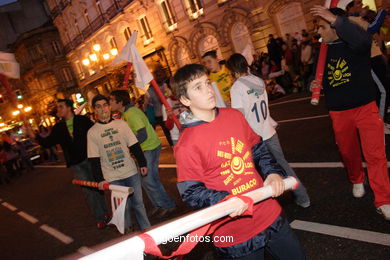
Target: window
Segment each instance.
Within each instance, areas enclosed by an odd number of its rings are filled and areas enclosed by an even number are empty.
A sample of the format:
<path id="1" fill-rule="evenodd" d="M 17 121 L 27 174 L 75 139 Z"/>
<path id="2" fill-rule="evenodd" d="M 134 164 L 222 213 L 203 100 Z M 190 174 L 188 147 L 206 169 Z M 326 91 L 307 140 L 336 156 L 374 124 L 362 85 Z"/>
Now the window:
<path id="1" fill-rule="evenodd" d="M 124 31 L 124 35 L 127 42 L 129 40 L 132 34 L 130 28 L 128 27 L 126 27 Z"/>
<path id="2" fill-rule="evenodd" d="M 52 41 L 51 44 L 53 50 L 55 55 L 57 55 L 55 56 L 61 55 L 61 51 L 57 41 Z"/>
<path id="3" fill-rule="evenodd" d="M 85 74 L 79 61 L 77 61 L 73 64 L 75 64 L 75 68 L 78 76 L 80 80 L 83 80 L 85 78 Z"/>
<path id="4" fill-rule="evenodd" d="M 185 3 L 187 12 L 191 19 L 195 19 L 199 17 L 199 16 L 203 14 L 203 8 L 201 0 L 185 0 Z"/>
<path id="5" fill-rule="evenodd" d="M 116 37 L 113 37 L 110 39 L 110 43 L 111 49 L 117 49 L 117 44 L 115 38 Z"/>
<path id="6" fill-rule="evenodd" d="M 62 75 L 65 82 L 72 81 L 72 75 L 70 69 L 66 67 L 67 68 L 62 68 Z"/>
<path id="7" fill-rule="evenodd" d="M 161 2 L 161 6 L 162 12 L 164 16 L 165 21 L 164 22 L 166 25 L 168 30 L 171 31 L 177 28 L 177 25 L 175 17 L 174 18 L 173 13 L 170 4 L 168 0 L 164 0 L 162 1 Z"/>
<path id="8" fill-rule="evenodd" d="M 139 20 L 139 21 L 143 34 L 144 40 L 144 44 L 146 45 L 153 41 L 153 38 L 151 30 L 149 26 L 149 24 L 147 20 L 146 15 Z"/>

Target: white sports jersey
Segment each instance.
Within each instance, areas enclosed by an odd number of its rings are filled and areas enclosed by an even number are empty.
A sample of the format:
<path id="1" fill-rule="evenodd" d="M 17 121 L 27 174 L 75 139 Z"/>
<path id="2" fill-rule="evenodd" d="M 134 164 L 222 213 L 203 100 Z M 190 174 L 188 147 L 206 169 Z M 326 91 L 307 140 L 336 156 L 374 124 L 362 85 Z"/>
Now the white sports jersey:
<path id="1" fill-rule="evenodd" d="M 272 137 L 276 132 L 272 124 L 273 119 L 270 116 L 268 106 L 268 98 L 267 93 L 265 89 L 265 84 L 263 80 L 255 76 L 250 74 L 250 75 L 241 77 L 235 81 L 231 89 L 231 106 L 238 109 L 243 110 L 245 117 L 253 130 L 263 138 L 264 141 Z"/>

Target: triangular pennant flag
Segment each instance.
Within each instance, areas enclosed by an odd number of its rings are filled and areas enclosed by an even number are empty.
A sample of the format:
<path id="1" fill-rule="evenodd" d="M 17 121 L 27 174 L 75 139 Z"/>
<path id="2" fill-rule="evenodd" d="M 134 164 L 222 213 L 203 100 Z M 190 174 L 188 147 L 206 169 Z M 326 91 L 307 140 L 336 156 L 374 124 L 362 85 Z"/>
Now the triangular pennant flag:
<path id="1" fill-rule="evenodd" d="M 145 62 L 138 51 L 136 47 L 136 43 L 137 31 L 134 31 L 132 35 L 128 41 L 125 46 L 118 55 L 113 61 L 114 65 L 124 61 L 131 62 L 134 69 L 135 75 L 135 84 L 139 89 L 145 90 L 145 85 L 149 84 L 153 77 L 147 66 Z"/>
<path id="2" fill-rule="evenodd" d="M 118 230 L 121 234 L 124 234 L 125 230 L 125 221 L 126 207 L 128 196 L 130 194 L 116 191 L 112 191 L 111 196 L 111 201 L 113 216 L 109 224 L 112 224 L 116 226 Z"/>

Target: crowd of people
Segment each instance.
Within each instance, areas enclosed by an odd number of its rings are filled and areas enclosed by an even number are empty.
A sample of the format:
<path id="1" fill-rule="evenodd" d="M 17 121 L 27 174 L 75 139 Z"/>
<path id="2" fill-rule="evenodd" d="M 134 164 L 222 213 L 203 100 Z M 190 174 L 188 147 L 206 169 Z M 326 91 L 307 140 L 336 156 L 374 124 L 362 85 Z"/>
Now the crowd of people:
<path id="1" fill-rule="evenodd" d="M 305 259 L 305 255 L 276 198 L 284 192 L 283 178 L 289 176 L 298 177 L 285 158 L 276 130 L 277 123 L 270 117 L 269 100 L 283 94 L 300 90 L 308 91 L 313 87 L 322 86 L 339 151 L 352 185 L 352 195 L 357 198 L 364 196 L 365 190 L 361 151 L 366 158 L 369 183 L 375 195 L 374 204 L 377 210 L 386 220 L 390 220 L 390 187 L 384 141 L 384 115 L 380 115 L 376 100 L 378 96 L 378 83 L 388 88 L 386 76 L 380 69 L 375 69 L 373 63 L 384 64 L 372 52 L 372 35 L 368 32 L 369 24 L 354 20 L 360 17 L 357 1 L 348 7 L 349 17 L 342 9 L 329 9 L 315 5 L 310 11 L 318 20 L 318 34 L 311 36 L 304 29 L 300 35 L 286 35 L 285 40 L 269 35 L 268 53 L 259 55 L 251 65 L 242 54 L 233 54 L 223 63 L 219 62 L 215 51 L 206 52 L 202 58 L 202 64 L 190 64 L 180 68 L 171 79 L 158 81 L 160 89 L 173 109 L 166 111 L 152 86 L 147 92 L 141 105 L 131 99 L 127 90 L 113 90 L 108 97 L 98 94 L 91 98 L 92 118 L 74 113 L 72 101 L 66 99 L 58 100 L 57 113 L 61 120 L 48 133 L 28 133 L 44 147 L 61 146 L 68 167 L 72 168 L 76 179 L 99 182 L 100 189 L 107 183 L 134 187 L 134 193 L 127 201 L 125 223 L 126 229 L 132 232 L 131 208 L 141 231 L 151 226 L 149 218 L 153 216 L 163 217 L 169 215 L 176 210 L 176 203 L 168 194 L 160 180 L 158 167 L 162 144 L 155 131 L 157 124 L 162 128 L 170 146 L 174 148 L 177 170 L 177 186 L 182 200 L 191 208 L 198 209 L 213 205 L 223 200 L 238 196 L 240 203 L 239 207 L 230 215 L 231 219 L 215 229 L 214 236 L 235 236 L 234 242 L 214 243 L 221 259 L 263 259 L 265 250 L 278 259 Z M 105 228 L 111 216 L 107 209 L 103 194 L 100 190 L 83 187 L 83 193 L 100 230 Z M 274 192 L 274 197 L 257 204 L 242 198 L 241 194 L 264 186 L 270 184 Z M 328 45 L 328 54 L 322 83 L 314 80 L 314 70 L 320 47 L 319 38 Z M 303 208 L 311 207 L 310 197 L 303 183 L 300 183 L 294 194 L 296 204 Z M 143 199 L 142 189 L 153 206 L 146 210 Z M 182 126 L 181 131 L 174 123 L 173 117 L 177 118 Z"/>
<path id="2" fill-rule="evenodd" d="M 15 127 L 14 129 L 3 132 L 1 136 L 0 153 L 0 184 L 8 184 L 12 178 L 19 176 L 24 172 L 29 171 L 34 169 L 34 165 L 40 162 L 58 162 L 57 150 L 57 146 L 47 147 L 37 145 L 37 140 L 29 138 L 25 133 L 18 134 L 17 132 L 24 128 Z M 51 129 L 41 125 L 35 134 L 43 137 L 50 134 Z"/>

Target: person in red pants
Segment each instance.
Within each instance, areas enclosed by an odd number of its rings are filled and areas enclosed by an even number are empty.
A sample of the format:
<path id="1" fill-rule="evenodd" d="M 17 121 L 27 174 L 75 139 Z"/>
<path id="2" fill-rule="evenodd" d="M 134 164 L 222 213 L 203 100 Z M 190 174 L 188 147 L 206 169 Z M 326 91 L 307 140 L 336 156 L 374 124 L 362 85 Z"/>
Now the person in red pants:
<path id="1" fill-rule="evenodd" d="M 375 197 L 374 203 L 378 213 L 383 214 L 386 220 L 390 220 L 390 187 L 384 139 L 384 123 L 378 112 L 378 108 L 375 102 L 376 93 L 375 84 L 372 77 L 370 60 L 371 38 L 369 34 L 357 25 L 349 21 L 343 10 L 336 8 L 330 9 L 320 6 L 316 6 L 311 9 L 311 13 L 320 18 L 318 32 L 328 46 L 328 51 L 324 73 L 323 82 L 313 81 L 312 87 L 323 85 L 325 98 L 332 122 L 336 141 L 344 164 L 347 170 L 349 179 L 353 185 L 353 196 L 359 198 L 365 195 L 364 184 L 364 173 L 362 165 L 361 150 L 366 160 L 369 182 Z"/>

